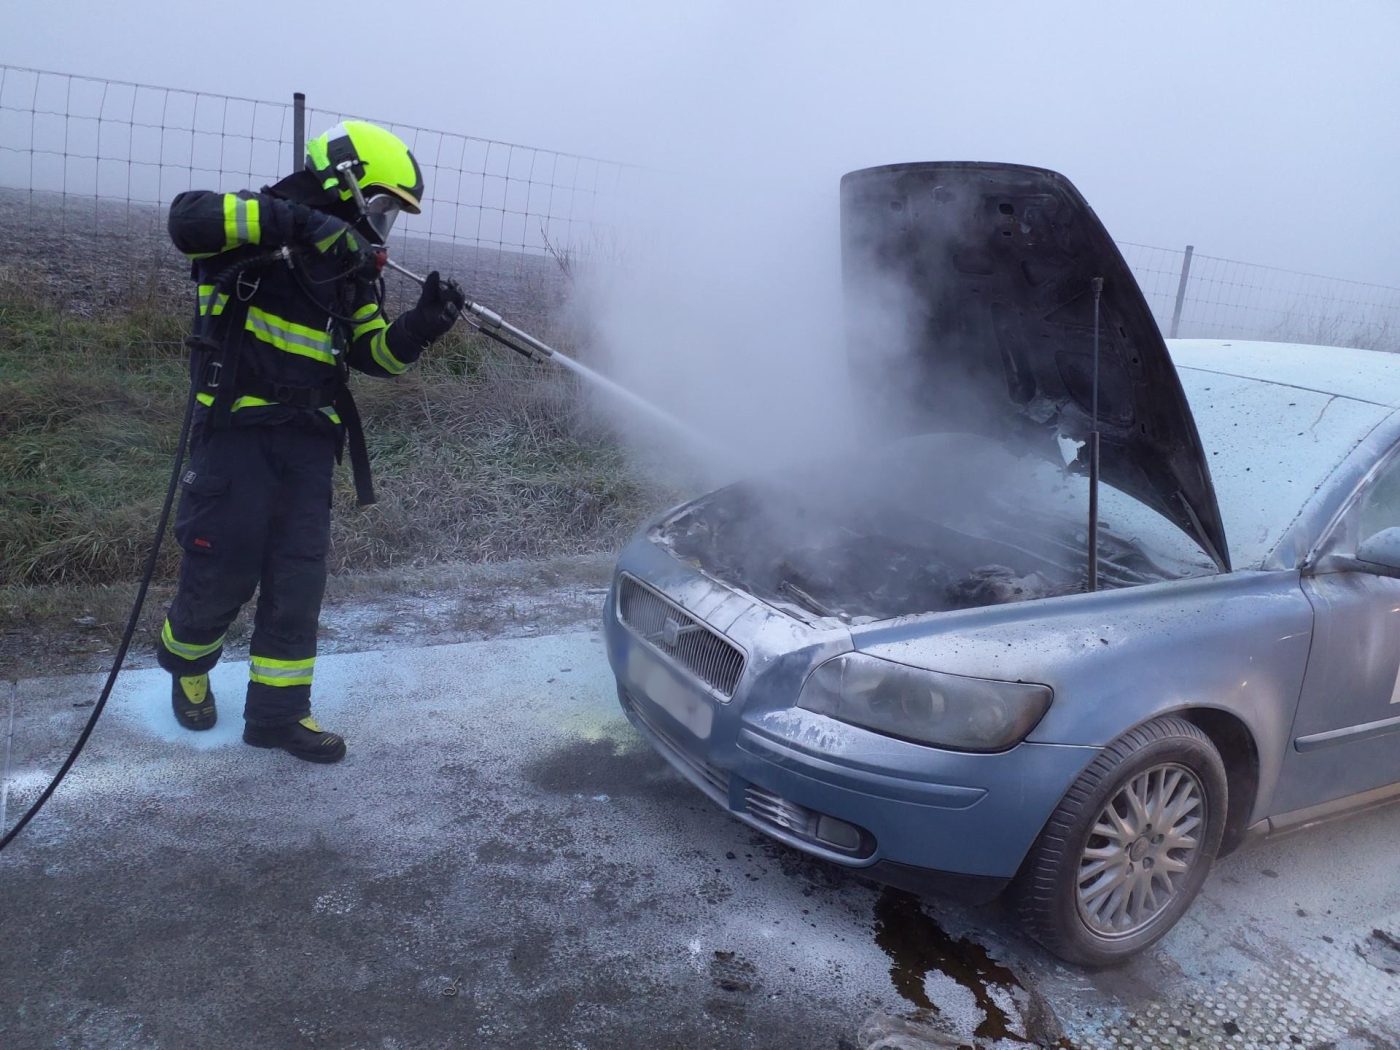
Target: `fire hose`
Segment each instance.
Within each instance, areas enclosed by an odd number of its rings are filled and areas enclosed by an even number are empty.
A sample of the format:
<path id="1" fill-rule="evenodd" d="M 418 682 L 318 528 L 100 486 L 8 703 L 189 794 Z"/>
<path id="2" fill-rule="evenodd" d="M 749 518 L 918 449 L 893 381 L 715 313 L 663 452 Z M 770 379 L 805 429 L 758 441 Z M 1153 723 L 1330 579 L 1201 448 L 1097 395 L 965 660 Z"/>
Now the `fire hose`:
<path id="1" fill-rule="evenodd" d="M 176 452 L 155 532 L 134 602 L 110 669 L 95 705 L 72 749 L 54 777 L 30 807 L 0 839 L 0 852 L 7 848 L 47 802 L 77 760 L 92 733 L 108 701 L 132 641 L 154 573 L 177 490 L 196 401 L 197 384 L 192 382 L 184 410 Z M 695 446 L 714 448 L 713 442 L 658 407 L 503 319 L 500 314 L 468 299 L 464 304 L 461 316 L 484 335 L 533 361 L 550 361 L 564 367 L 587 382 L 680 433 Z M 387 266 L 423 286 L 425 279 L 393 260 L 382 249 L 374 255 L 377 266 Z M 279 257 L 290 263 L 289 251 L 282 249 L 258 256 L 241 263 L 239 269 L 262 265 Z"/>

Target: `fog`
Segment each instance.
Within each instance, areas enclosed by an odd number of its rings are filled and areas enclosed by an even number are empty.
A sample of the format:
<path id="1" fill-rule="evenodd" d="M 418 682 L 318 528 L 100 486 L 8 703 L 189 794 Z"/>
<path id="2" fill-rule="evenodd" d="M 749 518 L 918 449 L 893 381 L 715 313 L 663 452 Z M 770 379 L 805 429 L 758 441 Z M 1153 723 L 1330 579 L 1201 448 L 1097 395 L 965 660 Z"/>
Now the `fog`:
<path id="1" fill-rule="evenodd" d="M 1400 197 L 1394 189 L 1400 146 L 1392 125 L 1400 104 L 1400 7 L 1391 0 L 1344 3 L 1179 0 L 1143 4 L 804 0 L 662 4 L 617 0 L 397 8 L 363 2 L 239 11 L 136 0 L 119 8 L 93 0 L 25 7 L 0 40 L 0 63 L 266 100 L 304 90 L 313 109 L 640 164 L 617 211 L 623 228 L 581 246 L 572 318 L 588 360 L 703 433 L 721 452 L 700 450 L 599 401 L 647 453 L 675 463 L 700 460 L 708 482 L 843 454 L 872 421 L 852 400 L 846 367 L 848 326 L 885 325 L 892 344 L 904 334 L 895 311 L 843 313 L 838 182 L 845 171 L 902 161 L 1004 161 L 1057 169 L 1078 186 L 1114 238 L 1379 284 L 1400 287 Z"/>
<path id="2" fill-rule="evenodd" d="M 139 0 L 119 6 L 77 0 L 63 5 L 29 5 L 5 26 L 0 62 L 274 100 L 304 90 L 315 107 L 643 164 L 665 191 L 629 201 L 628 228 L 580 271 L 578 304 L 598 363 L 741 451 L 749 467 L 818 453 L 852 433 L 842 362 L 837 185 L 846 170 L 898 161 L 942 159 L 1011 161 L 1059 169 L 1084 193 L 1114 237 L 1389 285 L 1400 285 L 1399 139 L 1391 127 L 1400 97 L 1400 6 L 1386 0 L 1330 5 L 1302 2 L 1025 3 L 811 2 L 643 4 L 611 0 L 582 5 L 559 0 L 401 10 L 352 0 L 334 6 L 193 15 L 188 5 Z"/>
<path id="3" fill-rule="evenodd" d="M 1391 127 L 1400 97 L 1400 6 L 1386 0 L 1348 2 L 1122 3 L 740 2 L 645 4 L 622 0 L 577 4 L 556 0 L 395 10 L 357 0 L 333 6 L 285 5 L 276 11 L 197 15 L 187 4 L 137 0 L 116 7 L 96 0 L 24 5 L 10 0 L 0 62 L 276 100 L 302 89 L 314 104 L 412 124 L 674 168 L 751 172 L 777 167 L 834 184 L 843 170 L 899 160 L 962 159 L 1017 161 L 1061 169 L 1086 193 L 1115 237 L 1344 277 L 1400 286 L 1400 198 L 1393 185 L 1400 147 Z M 232 32 L 249 19 L 261 27 L 249 38 Z"/>
<path id="4" fill-rule="evenodd" d="M 610 375 L 712 436 L 714 453 L 700 460 L 713 480 L 843 449 L 854 440 L 855 408 L 848 399 L 837 208 L 831 184 L 802 174 L 769 168 L 742 172 L 692 169 L 666 183 L 665 204 L 636 210 L 621 239 L 634 247 L 620 258 L 597 257 L 579 271 L 577 303 L 586 325 L 588 350 Z M 633 431 L 639 437 L 666 440 L 667 434 Z"/>

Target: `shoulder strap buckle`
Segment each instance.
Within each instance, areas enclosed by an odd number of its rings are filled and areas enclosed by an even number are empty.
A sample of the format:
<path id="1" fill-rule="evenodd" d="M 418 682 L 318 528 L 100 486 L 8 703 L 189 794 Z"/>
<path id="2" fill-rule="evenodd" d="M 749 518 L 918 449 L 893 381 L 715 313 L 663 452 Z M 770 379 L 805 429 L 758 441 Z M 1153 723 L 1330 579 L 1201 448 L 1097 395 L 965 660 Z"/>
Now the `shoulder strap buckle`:
<path id="1" fill-rule="evenodd" d="M 236 293 L 240 302 L 249 302 L 260 286 L 262 274 L 258 274 L 250 280 L 246 272 L 240 272 L 237 277 L 236 286 Z"/>

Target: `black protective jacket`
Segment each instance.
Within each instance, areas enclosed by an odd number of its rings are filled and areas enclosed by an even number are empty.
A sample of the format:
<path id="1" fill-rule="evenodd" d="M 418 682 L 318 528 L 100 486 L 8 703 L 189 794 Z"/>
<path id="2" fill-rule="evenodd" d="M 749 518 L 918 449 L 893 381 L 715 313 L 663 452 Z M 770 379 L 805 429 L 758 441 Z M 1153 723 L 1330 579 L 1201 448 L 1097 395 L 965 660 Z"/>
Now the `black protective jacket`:
<path id="1" fill-rule="evenodd" d="M 414 331 L 412 311 L 391 324 L 383 313 L 378 275 L 355 265 L 353 255 L 320 252 L 305 240 L 315 221 L 314 206 L 335 216 L 342 206 L 324 198 L 314 182 L 296 174 L 258 193 L 183 192 L 171 204 L 167 227 L 175 246 L 190 258 L 198 290 L 196 340 L 205 349 L 192 357 L 201 423 L 205 426 L 291 424 L 320 428 L 358 427 L 353 408 L 345 383 L 348 368 L 381 377 L 401 374 L 417 359 L 428 342 Z M 273 248 L 292 247 L 292 257 L 266 261 Z M 357 434 L 351 433 L 353 455 Z"/>

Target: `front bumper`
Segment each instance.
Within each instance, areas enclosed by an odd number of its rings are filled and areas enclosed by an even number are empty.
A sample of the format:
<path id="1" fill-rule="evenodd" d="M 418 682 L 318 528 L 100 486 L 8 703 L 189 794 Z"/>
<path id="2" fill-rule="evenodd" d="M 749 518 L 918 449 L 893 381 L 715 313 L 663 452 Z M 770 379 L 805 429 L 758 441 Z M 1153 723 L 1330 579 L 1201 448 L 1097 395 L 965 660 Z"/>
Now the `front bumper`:
<path id="1" fill-rule="evenodd" d="M 810 669 L 852 646 L 844 629 L 802 626 L 755 600 L 705 579 L 649 543 L 635 543 L 624 554 L 620 566 L 686 611 L 722 610 L 723 623 L 715 626 L 747 650 L 746 666 L 730 699 L 715 693 L 656 644 L 639 636 L 619 620 L 616 581 L 604 617 L 609 658 L 618 680 L 620 702 L 629 719 L 669 763 L 718 804 L 749 826 L 815 856 L 898 884 L 927 883 L 974 897 L 992 896 L 1012 877 L 1064 792 L 1098 752 L 1097 748 L 1024 743 L 1000 755 L 965 754 L 899 741 L 793 707 Z"/>

